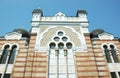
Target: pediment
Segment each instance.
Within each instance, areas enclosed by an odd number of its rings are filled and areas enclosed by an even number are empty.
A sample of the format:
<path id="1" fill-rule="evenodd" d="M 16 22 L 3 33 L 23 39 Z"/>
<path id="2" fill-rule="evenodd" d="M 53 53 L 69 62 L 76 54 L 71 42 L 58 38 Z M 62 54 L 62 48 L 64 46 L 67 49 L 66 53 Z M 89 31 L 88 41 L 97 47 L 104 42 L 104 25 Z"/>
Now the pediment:
<path id="1" fill-rule="evenodd" d="M 103 33 L 102 33 L 98 35 L 99 39 L 104 40 L 102 39 L 110 40 L 114 39 L 114 36 L 113 35 L 106 32 L 105 32 Z"/>
<path id="2" fill-rule="evenodd" d="M 55 14 L 55 16 L 61 17 L 65 17 L 65 14 L 61 12 L 57 12 L 59 13 Z"/>
<path id="3" fill-rule="evenodd" d="M 5 36 L 5 39 L 10 40 L 14 40 L 15 39 L 19 40 L 22 36 L 23 35 L 17 32 L 9 32 L 11 33 L 7 33 Z"/>

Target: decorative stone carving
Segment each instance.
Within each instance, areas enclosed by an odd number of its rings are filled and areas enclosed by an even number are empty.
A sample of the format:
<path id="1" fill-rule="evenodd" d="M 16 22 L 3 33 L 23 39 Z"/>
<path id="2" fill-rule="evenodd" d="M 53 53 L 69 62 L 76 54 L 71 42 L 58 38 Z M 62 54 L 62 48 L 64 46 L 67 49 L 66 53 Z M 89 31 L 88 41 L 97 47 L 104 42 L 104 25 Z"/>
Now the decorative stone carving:
<path id="1" fill-rule="evenodd" d="M 14 40 L 15 39 L 19 40 L 22 36 L 22 34 L 15 32 L 10 32 L 12 33 L 8 33 L 5 35 L 5 39 L 10 40 Z"/>
<path id="2" fill-rule="evenodd" d="M 98 35 L 99 39 L 102 39 L 100 40 L 104 39 L 109 40 L 110 38 L 110 40 L 114 39 L 114 36 L 111 34 L 105 32 L 103 33 L 102 33 Z"/>

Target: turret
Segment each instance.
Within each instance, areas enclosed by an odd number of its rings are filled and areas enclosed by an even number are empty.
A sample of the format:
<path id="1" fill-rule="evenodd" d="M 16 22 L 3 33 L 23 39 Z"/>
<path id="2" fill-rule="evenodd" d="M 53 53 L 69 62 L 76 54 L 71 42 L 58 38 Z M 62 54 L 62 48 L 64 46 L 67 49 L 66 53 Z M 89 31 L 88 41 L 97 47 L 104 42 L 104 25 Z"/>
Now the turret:
<path id="1" fill-rule="evenodd" d="M 34 9 L 32 13 L 32 17 L 33 15 L 32 20 L 33 21 L 40 21 L 40 20 L 43 15 L 42 10 L 40 9 Z"/>
<path id="2" fill-rule="evenodd" d="M 89 33 L 88 29 L 89 23 L 87 18 L 87 14 L 86 10 L 78 10 L 76 16 L 77 18 L 78 16 L 81 20 L 82 21 L 81 24 L 83 32 L 84 33 Z"/>
<path id="3" fill-rule="evenodd" d="M 32 32 L 34 33 L 38 32 L 36 31 L 38 26 L 40 25 L 41 18 L 43 15 L 43 13 L 41 9 L 34 9 L 32 13 L 32 22 L 31 20 Z"/>
<path id="4" fill-rule="evenodd" d="M 87 13 L 86 10 L 78 10 L 77 13 L 77 15 L 75 16 L 85 18 L 87 17 Z"/>

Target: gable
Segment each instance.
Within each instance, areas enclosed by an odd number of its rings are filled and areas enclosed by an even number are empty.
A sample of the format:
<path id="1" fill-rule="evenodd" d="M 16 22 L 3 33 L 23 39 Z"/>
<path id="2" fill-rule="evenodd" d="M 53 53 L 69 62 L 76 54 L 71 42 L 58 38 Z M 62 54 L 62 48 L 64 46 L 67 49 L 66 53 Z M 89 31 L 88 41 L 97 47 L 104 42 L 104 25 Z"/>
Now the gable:
<path id="1" fill-rule="evenodd" d="M 103 33 L 102 33 L 98 35 L 99 39 L 103 40 L 102 39 L 110 40 L 114 39 L 114 36 L 111 34 L 105 32 Z"/>
<path id="2" fill-rule="evenodd" d="M 8 39 L 13 39 L 11 40 L 15 39 L 19 40 L 22 36 L 22 34 L 15 32 L 10 32 L 12 33 L 8 33 L 5 35 L 5 39 L 10 40 Z"/>

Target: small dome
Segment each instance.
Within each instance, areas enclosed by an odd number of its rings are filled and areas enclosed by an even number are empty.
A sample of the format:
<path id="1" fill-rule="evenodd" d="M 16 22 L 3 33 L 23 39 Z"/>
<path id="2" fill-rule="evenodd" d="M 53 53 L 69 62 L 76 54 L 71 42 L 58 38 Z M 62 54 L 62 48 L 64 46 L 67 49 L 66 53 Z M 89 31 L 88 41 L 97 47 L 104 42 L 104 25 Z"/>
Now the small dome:
<path id="1" fill-rule="evenodd" d="M 42 17 L 43 15 L 43 13 L 41 9 L 34 9 L 32 13 L 41 13 Z"/>
<path id="2" fill-rule="evenodd" d="M 86 10 L 78 10 L 77 13 L 83 13 L 87 14 Z"/>
<path id="3" fill-rule="evenodd" d="M 34 8 L 33 13 L 41 13 L 43 11 L 40 9 L 35 9 Z"/>
<path id="4" fill-rule="evenodd" d="M 86 10 L 79 10 L 78 9 L 76 17 L 77 16 L 79 15 L 79 13 L 82 14 L 87 14 Z"/>
<path id="5" fill-rule="evenodd" d="M 19 29 L 14 29 L 13 32 L 17 32 L 22 34 L 22 37 L 26 37 L 29 38 L 30 36 L 28 31 L 22 28 L 17 28 Z"/>
<path id="6" fill-rule="evenodd" d="M 103 29 L 97 29 L 93 30 L 90 34 L 91 38 L 95 38 L 98 37 L 99 34 L 105 32 Z"/>

